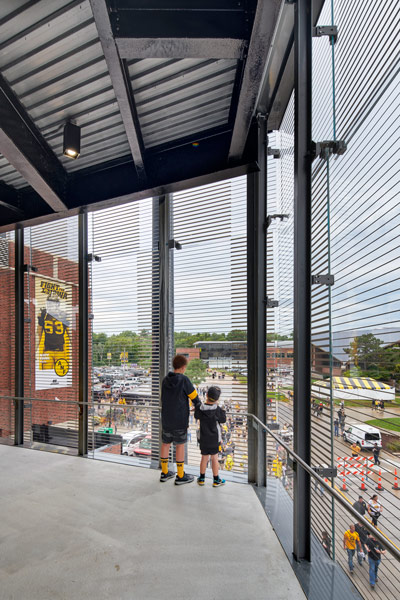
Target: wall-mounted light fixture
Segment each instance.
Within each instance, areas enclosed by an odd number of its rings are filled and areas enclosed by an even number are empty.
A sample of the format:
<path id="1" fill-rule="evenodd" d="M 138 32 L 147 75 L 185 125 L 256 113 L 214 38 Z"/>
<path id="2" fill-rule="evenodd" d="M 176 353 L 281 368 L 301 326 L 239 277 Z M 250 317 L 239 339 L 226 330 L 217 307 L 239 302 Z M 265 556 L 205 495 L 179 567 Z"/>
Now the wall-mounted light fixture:
<path id="1" fill-rule="evenodd" d="M 68 157 L 72 159 L 77 159 L 80 154 L 80 127 L 69 122 L 67 122 L 64 127 L 63 144 L 63 154 Z"/>

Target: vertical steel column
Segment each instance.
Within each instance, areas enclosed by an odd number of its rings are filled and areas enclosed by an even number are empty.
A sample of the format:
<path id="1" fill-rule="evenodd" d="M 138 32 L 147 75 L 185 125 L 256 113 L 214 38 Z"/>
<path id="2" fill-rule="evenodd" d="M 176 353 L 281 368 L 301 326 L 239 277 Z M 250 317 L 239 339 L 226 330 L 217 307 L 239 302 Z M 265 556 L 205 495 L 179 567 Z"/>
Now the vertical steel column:
<path id="1" fill-rule="evenodd" d="M 84 403 L 88 402 L 89 360 L 89 304 L 88 300 L 89 288 L 88 265 L 88 218 L 86 212 L 79 214 L 79 238 L 78 242 L 79 258 L 79 364 L 78 368 L 79 378 L 79 402 Z M 82 456 L 86 455 L 88 450 L 88 408 L 87 404 L 79 404 L 79 411 L 78 455 Z"/>
<path id="2" fill-rule="evenodd" d="M 159 198 L 159 248 L 160 252 L 159 256 L 160 264 L 159 282 L 160 290 L 160 326 L 159 331 L 160 347 L 160 361 L 159 365 L 160 391 L 161 389 L 161 382 L 168 372 L 169 366 L 169 357 L 170 353 L 169 342 L 170 330 L 169 332 L 170 312 L 170 292 L 169 288 L 170 284 L 170 251 L 169 247 L 170 233 L 170 195 L 164 195 Z"/>
<path id="3" fill-rule="evenodd" d="M 15 395 L 18 397 L 24 397 L 24 229 L 18 226 L 15 231 Z M 24 405 L 23 401 L 15 401 L 15 436 L 14 441 L 15 445 L 19 445 L 23 444 L 24 432 Z"/>
<path id="4" fill-rule="evenodd" d="M 310 400 L 311 378 L 310 372 L 311 320 L 311 163 L 312 73 L 312 0 L 298 0 L 295 4 L 295 32 L 294 36 L 295 56 L 295 119 L 294 184 L 294 451 L 306 462 L 310 465 L 311 453 L 311 437 Z M 294 484 L 294 529 L 293 552 L 296 559 L 309 561 L 311 557 L 311 505 L 310 476 L 297 465 Z"/>
<path id="5" fill-rule="evenodd" d="M 264 118 L 258 118 L 258 162 L 261 171 L 248 175 L 247 184 L 247 291 L 248 313 L 248 340 L 247 344 L 248 360 L 248 412 L 255 414 L 262 422 L 266 423 L 266 246 L 266 122 Z M 248 438 L 248 483 L 255 483 L 259 486 L 266 486 L 266 445 L 265 432 L 260 429 L 254 429 L 250 424 Z"/>
<path id="6" fill-rule="evenodd" d="M 170 252 L 168 244 L 170 237 L 170 225 L 171 221 L 170 208 L 170 195 L 165 195 L 153 199 L 153 261 L 152 284 L 152 326 L 153 348 L 152 375 L 152 460 L 159 460 L 159 449 L 161 442 L 161 431 L 159 410 L 161 395 L 161 383 L 168 371 L 170 360 L 170 260 Z"/>

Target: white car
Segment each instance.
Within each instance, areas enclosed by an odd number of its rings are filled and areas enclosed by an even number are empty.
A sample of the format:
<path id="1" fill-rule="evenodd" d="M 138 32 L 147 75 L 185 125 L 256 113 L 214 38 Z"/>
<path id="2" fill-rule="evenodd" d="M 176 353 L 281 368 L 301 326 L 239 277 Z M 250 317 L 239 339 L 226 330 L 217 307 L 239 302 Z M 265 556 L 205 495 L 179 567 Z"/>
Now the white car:
<path id="1" fill-rule="evenodd" d="M 144 431 L 136 430 L 138 431 L 133 431 L 123 434 L 123 443 L 122 454 L 128 456 L 133 456 L 133 450 L 136 444 L 146 437 L 147 433 Z"/>

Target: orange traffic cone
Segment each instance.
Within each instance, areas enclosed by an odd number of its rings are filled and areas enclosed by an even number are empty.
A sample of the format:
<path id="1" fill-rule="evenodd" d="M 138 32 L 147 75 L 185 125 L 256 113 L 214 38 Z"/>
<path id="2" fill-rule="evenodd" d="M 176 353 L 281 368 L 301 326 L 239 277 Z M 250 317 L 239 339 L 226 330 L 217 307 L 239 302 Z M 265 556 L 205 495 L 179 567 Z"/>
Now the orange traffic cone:
<path id="1" fill-rule="evenodd" d="M 343 477 L 343 484 L 341 489 L 344 491 L 347 491 L 347 489 L 345 481 L 345 477 Z"/>
<path id="2" fill-rule="evenodd" d="M 379 470 L 378 485 L 377 487 L 376 485 L 376 490 L 382 491 L 383 489 L 381 482 L 381 470 Z"/>
<path id="3" fill-rule="evenodd" d="M 366 491 L 367 489 L 364 482 L 364 475 L 362 475 L 361 480 L 361 485 L 359 489 L 363 491 Z"/>
<path id="4" fill-rule="evenodd" d="M 397 469 L 395 469 L 394 482 L 394 486 L 393 484 L 392 489 L 399 490 L 397 474 Z"/>

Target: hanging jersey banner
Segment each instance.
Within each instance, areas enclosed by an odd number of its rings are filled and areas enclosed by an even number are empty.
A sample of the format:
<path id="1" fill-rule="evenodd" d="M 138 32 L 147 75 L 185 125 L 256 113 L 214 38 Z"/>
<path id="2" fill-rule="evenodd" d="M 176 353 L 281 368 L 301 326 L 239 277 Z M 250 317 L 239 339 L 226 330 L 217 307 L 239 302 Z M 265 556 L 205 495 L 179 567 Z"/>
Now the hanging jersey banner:
<path id="1" fill-rule="evenodd" d="M 72 348 L 71 333 L 72 311 L 72 287 L 68 284 L 61 284 L 49 279 L 38 277 L 35 280 L 35 310 L 36 332 L 35 338 L 36 342 L 35 365 L 35 374 L 36 390 L 68 387 L 72 386 L 72 370 L 71 366 Z"/>

